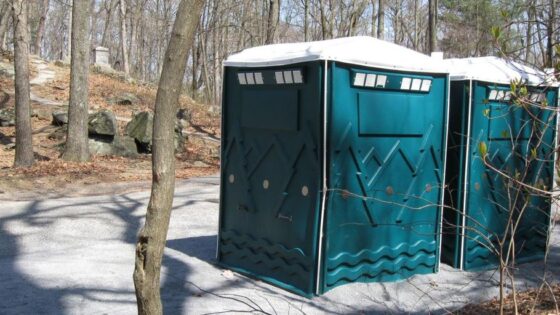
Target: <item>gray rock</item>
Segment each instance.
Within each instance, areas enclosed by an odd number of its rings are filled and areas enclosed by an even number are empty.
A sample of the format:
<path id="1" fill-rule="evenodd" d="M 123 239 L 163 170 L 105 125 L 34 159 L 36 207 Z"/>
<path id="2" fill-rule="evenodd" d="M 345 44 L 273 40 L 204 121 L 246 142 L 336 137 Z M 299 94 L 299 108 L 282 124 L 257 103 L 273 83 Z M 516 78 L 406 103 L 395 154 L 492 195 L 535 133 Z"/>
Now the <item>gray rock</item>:
<path id="1" fill-rule="evenodd" d="M 151 152 L 152 139 L 153 123 L 153 114 L 150 112 L 140 112 L 133 117 L 131 121 L 127 124 L 126 129 L 126 133 L 131 137 L 135 139 L 139 147 L 139 152 L 143 153 L 147 153 Z"/>
<path id="2" fill-rule="evenodd" d="M 16 145 L 15 143 L 10 143 L 6 145 L 5 146 L 4 150 L 6 151 L 10 151 L 15 149 Z"/>
<path id="3" fill-rule="evenodd" d="M 140 112 L 134 116 L 132 120 L 126 125 L 126 133 L 131 137 L 135 139 L 138 146 L 138 151 L 141 153 L 150 153 L 152 148 L 153 115 L 151 112 Z M 182 127 L 176 121 L 175 126 L 174 144 L 176 152 L 182 150 L 186 138 L 182 134 Z"/>
<path id="4" fill-rule="evenodd" d="M 119 136 L 115 138 L 113 143 L 114 147 L 114 154 L 120 156 L 134 158 L 138 156 L 138 150 L 136 142 L 134 138 L 127 136 Z"/>
<path id="5" fill-rule="evenodd" d="M 0 62 L 0 76 L 4 76 L 9 78 L 13 78 L 15 75 L 14 67 L 12 64 L 8 63 Z"/>
<path id="6" fill-rule="evenodd" d="M 41 120 L 48 120 L 52 118 L 53 111 L 52 109 L 48 107 L 43 107 L 45 108 L 34 109 L 33 112 L 32 116 L 35 117 L 36 117 Z"/>
<path id="7" fill-rule="evenodd" d="M 113 136 L 117 135 L 118 129 L 117 121 L 114 114 L 110 111 L 105 110 L 96 113 L 90 114 L 88 120 L 88 133 L 91 135 Z"/>
<path id="8" fill-rule="evenodd" d="M 130 137 L 123 137 L 117 136 L 113 138 L 107 137 L 90 137 L 88 145 L 89 145 L 90 154 L 101 156 L 111 156 L 111 155 L 127 157 L 132 158 L 137 157 L 138 154 L 135 140 Z"/>
<path id="9" fill-rule="evenodd" d="M 103 156 L 113 155 L 113 146 L 112 142 L 106 139 L 100 138 L 89 138 L 88 147 L 89 145 L 89 150 L 90 154 L 94 155 Z"/>
<path id="10" fill-rule="evenodd" d="M 109 98 L 108 101 L 109 103 L 121 105 L 132 105 L 138 102 L 139 100 L 137 96 L 131 93 L 126 93 L 126 92 L 118 95 L 114 97 Z"/>
<path id="11" fill-rule="evenodd" d="M 59 141 L 64 141 L 66 137 L 66 128 L 64 127 L 60 127 L 55 130 L 47 135 L 47 138 L 52 140 Z"/>
<path id="12" fill-rule="evenodd" d="M 0 109 L 0 126 L 5 127 L 15 126 L 15 114 L 13 109 L 9 109 L 8 108 L 4 109 Z"/>
<path id="13" fill-rule="evenodd" d="M 61 126 L 67 124 L 68 124 L 68 113 L 65 111 L 56 111 L 52 113 L 52 124 L 54 125 Z"/>

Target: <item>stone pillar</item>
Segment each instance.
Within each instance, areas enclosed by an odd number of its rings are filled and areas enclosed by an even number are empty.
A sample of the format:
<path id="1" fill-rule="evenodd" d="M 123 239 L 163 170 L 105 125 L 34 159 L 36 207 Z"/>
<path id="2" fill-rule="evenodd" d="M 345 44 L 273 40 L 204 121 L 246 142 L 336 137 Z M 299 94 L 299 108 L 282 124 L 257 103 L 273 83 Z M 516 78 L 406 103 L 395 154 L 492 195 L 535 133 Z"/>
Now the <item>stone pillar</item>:
<path id="1" fill-rule="evenodd" d="M 93 61 L 95 65 L 105 66 L 109 66 L 110 68 L 109 59 L 109 52 L 108 48 L 99 46 L 93 49 Z"/>

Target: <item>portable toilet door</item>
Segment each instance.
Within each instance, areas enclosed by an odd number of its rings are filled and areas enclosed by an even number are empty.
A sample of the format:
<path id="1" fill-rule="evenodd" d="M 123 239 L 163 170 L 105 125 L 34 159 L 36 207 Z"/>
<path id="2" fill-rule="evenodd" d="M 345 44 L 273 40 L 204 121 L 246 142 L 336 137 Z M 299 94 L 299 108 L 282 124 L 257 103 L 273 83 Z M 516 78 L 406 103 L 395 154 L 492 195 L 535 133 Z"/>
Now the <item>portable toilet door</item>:
<path id="1" fill-rule="evenodd" d="M 482 58 L 450 59 L 445 61 L 451 74 L 451 102 L 450 107 L 449 162 L 446 169 L 448 189 L 444 214 L 444 232 L 442 250 L 442 261 L 460 269 L 469 270 L 486 269 L 498 265 L 499 240 L 503 239 L 509 220 L 519 220 L 515 235 L 515 261 L 519 263 L 539 259 L 545 254 L 550 221 L 551 199 L 542 195 L 535 195 L 528 199 L 513 201 L 519 189 L 514 189 L 503 174 L 508 175 L 531 186 L 546 190 L 553 186 L 556 116 L 553 110 L 539 108 L 538 104 L 544 104 L 550 108 L 557 105 L 557 88 L 544 83 L 544 74 L 519 64 L 492 57 Z M 510 84 L 512 80 L 525 82 L 528 86 L 528 98 L 533 105 L 519 106 L 514 103 Z M 488 165 L 484 163 L 482 154 L 487 154 L 486 160 Z M 532 161 L 526 166 L 527 159 Z"/>
<path id="2" fill-rule="evenodd" d="M 219 263 L 227 268 L 264 280 L 296 293 L 309 297 L 348 282 L 400 280 L 414 274 L 436 272 L 438 267 L 443 174 L 445 159 L 448 76 L 439 64 L 426 56 L 387 42 L 367 37 L 352 37 L 318 42 L 274 45 L 252 48 L 230 57 L 225 63 L 223 101 L 220 219 L 217 254 Z"/>

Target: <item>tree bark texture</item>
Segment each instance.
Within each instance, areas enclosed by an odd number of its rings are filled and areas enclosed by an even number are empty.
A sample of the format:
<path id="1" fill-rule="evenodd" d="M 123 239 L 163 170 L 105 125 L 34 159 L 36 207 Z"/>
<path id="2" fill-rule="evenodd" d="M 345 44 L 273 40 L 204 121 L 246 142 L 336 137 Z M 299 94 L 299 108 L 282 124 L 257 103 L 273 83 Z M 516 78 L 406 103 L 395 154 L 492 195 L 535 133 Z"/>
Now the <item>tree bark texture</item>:
<path id="1" fill-rule="evenodd" d="M 70 161 L 84 162 L 89 160 L 88 135 L 88 96 L 89 52 L 89 46 L 90 18 L 89 14 L 90 6 L 90 0 L 73 0 L 73 13 L 72 26 L 70 96 L 68 116 L 68 122 L 67 137 L 63 159 Z"/>
<path id="2" fill-rule="evenodd" d="M 43 0 L 42 12 L 39 18 L 39 22 L 36 33 L 36 37 L 35 37 L 33 53 L 40 56 L 41 54 L 41 44 L 42 42 L 45 29 L 45 23 L 49 7 L 49 0 Z"/>
<path id="3" fill-rule="evenodd" d="M 32 139 L 32 129 L 31 122 L 29 74 L 29 37 L 27 23 L 27 0 L 12 0 L 13 25 L 14 51 L 15 89 L 16 139 L 16 145 L 14 167 L 29 167 L 33 165 L 34 161 L 34 157 Z"/>
<path id="4" fill-rule="evenodd" d="M 126 5 L 125 0 L 119 0 L 120 18 L 120 29 L 121 49 L 123 72 L 128 76 L 130 72 L 129 69 L 129 65 L 127 43 L 128 41 L 127 36 L 128 36 L 126 20 Z"/>
<path id="5" fill-rule="evenodd" d="M 270 0 L 269 3 L 268 19 L 267 28 L 266 40 L 265 42 L 266 44 L 270 44 L 274 43 L 274 40 L 277 27 L 279 19 L 279 0 Z"/>
<path id="6" fill-rule="evenodd" d="M 379 0 L 378 3 L 378 17 L 377 34 L 377 38 L 382 39 L 384 39 L 385 27 L 385 15 L 384 0 Z"/>
<path id="7" fill-rule="evenodd" d="M 156 99 L 154 120 L 152 162 L 152 186 L 151 195 L 147 210 L 145 225 L 140 231 L 136 247 L 135 269 L 133 274 L 139 314 L 162 314 L 162 306 L 160 294 L 160 277 L 161 265 L 169 224 L 174 193 L 175 175 L 174 136 L 174 125 L 168 122 L 174 121 L 187 61 L 188 52 L 191 47 L 205 0 L 182 0 L 178 8 L 170 40 L 166 51 Z"/>
<path id="8" fill-rule="evenodd" d="M 429 51 L 430 53 L 435 51 L 438 49 L 437 46 L 437 0 L 429 0 L 429 12 L 428 17 L 429 15 L 428 32 L 428 38 L 429 44 L 428 42 Z"/>
<path id="9" fill-rule="evenodd" d="M 11 17 L 11 8 L 9 0 L 5 0 L 1 6 L 0 7 L 0 50 L 4 50 L 5 48 L 5 43 L 6 33 L 9 25 L 9 21 Z"/>

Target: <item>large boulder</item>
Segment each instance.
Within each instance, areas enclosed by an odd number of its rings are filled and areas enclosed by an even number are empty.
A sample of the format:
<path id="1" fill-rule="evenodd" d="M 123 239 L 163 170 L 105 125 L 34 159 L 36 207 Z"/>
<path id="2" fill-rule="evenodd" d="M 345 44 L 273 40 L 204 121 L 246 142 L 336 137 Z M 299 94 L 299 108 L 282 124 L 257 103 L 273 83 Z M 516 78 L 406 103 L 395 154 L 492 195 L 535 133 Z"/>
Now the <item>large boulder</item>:
<path id="1" fill-rule="evenodd" d="M 134 116 L 132 120 L 126 125 L 126 133 L 131 137 L 135 139 L 138 147 L 138 152 L 143 153 L 150 153 L 152 149 L 153 114 L 150 112 L 140 112 Z M 186 139 L 183 135 L 181 126 L 176 120 L 175 125 L 174 143 L 176 151 L 181 150 Z"/>
<path id="2" fill-rule="evenodd" d="M 67 111 L 56 111 L 52 113 L 52 124 L 58 126 L 62 126 L 68 124 L 68 115 Z"/>
<path id="3" fill-rule="evenodd" d="M 133 116 L 131 121 L 127 124 L 126 129 L 127 135 L 135 139 L 138 146 L 139 152 L 143 153 L 147 153 L 151 152 L 152 139 L 153 123 L 153 114 L 150 112 L 141 112 Z"/>
<path id="4" fill-rule="evenodd" d="M 91 154 L 101 156 L 120 156 L 132 158 L 137 157 L 138 154 L 135 140 L 130 137 L 125 137 L 117 136 L 112 139 L 105 137 L 89 137 L 89 150 Z"/>
<path id="5" fill-rule="evenodd" d="M 3 127 L 15 126 L 15 114 L 13 109 L 9 109 L 8 108 L 4 109 L 0 109 L 0 126 Z"/>
<path id="6" fill-rule="evenodd" d="M 110 111 L 105 110 L 103 111 L 97 112 L 89 115 L 88 122 L 88 131 L 89 135 L 111 136 L 113 137 L 117 135 L 118 129 L 117 121 L 115 115 Z"/>

